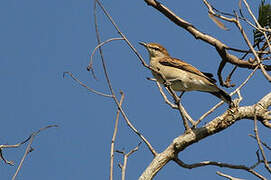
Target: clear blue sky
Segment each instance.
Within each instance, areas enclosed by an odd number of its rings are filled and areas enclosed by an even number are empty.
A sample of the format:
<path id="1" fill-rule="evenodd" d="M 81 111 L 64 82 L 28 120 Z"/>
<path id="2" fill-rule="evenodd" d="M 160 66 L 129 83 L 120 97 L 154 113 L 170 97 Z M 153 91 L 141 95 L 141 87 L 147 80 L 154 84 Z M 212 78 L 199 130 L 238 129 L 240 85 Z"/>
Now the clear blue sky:
<path id="1" fill-rule="evenodd" d="M 109 179 L 109 163 L 110 143 L 113 131 L 113 125 L 117 109 L 112 100 L 92 94 L 69 78 L 63 79 L 62 75 L 64 71 L 69 71 L 91 87 L 104 92 L 109 92 L 107 88 L 98 54 L 94 56 L 94 67 L 99 80 L 95 81 L 86 70 L 89 60 L 89 55 L 96 45 L 93 16 L 93 1 L 59 0 L 28 0 L 24 1 L 14 0 L 0 1 L 0 20 L 1 24 L 0 37 L 0 80 L 1 84 L 0 103 L 0 117 L 1 121 L 0 136 L 0 144 L 15 144 L 25 139 L 33 132 L 47 125 L 57 124 L 60 128 L 48 129 L 37 136 L 33 144 L 34 151 L 27 157 L 17 179 L 59 180 L 92 179 Z M 168 107 L 164 102 L 153 82 L 148 81 L 145 77 L 151 77 L 151 73 L 143 67 L 137 58 L 123 41 L 108 43 L 104 48 L 104 53 L 115 92 L 124 91 L 125 95 L 124 108 L 130 120 L 135 126 L 152 144 L 159 153 L 170 144 L 172 140 L 183 132 L 180 115 Z M 104 1 L 103 3 L 123 32 L 147 61 L 148 56 L 146 50 L 137 43 L 138 41 L 157 42 L 165 46 L 169 51 L 171 55 L 185 60 L 202 70 L 215 74 L 219 64 L 220 58 L 214 48 L 194 38 L 182 29 L 178 27 L 152 8 L 147 6 L 143 1 Z M 249 120 L 242 120 L 226 130 L 189 147 L 185 151 L 180 153 L 180 158 L 187 163 L 191 163 L 207 160 L 226 162 L 230 163 L 252 165 L 256 160 L 256 142 L 247 135 L 253 133 L 253 122 Z M 230 46 L 237 48 L 247 48 L 239 33 L 233 25 L 225 23 L 231 31 L 224 31 L 218 28 L 208 17 L 206 8 L 202 2 L 183 1 L 181 2 L 164 2 L 166 6 L 172 9 L 176 14 L 192 23 L 202 31 L 216 37 Z M 214 167 L 206 167 L 190 170 L 184 169 L 171 162 L 159 172 L 155 179 L 220 179 L 214 172 L 219 171 L 245 179 L 255 179 L 255 177 L 241 171 L 225 169 Z M 190 92 L 183 95 L 183 103 L 194 120 L 220 100 L 206 93 Z M 244 99 L 240 105 L 250 105 L 256 102 L 270 90 L 270 86 L 259 71 L 241 92 Z M 152 155 L 143 143 L 139 150 L 128 159 L 127 179 L 137 179 L 142 172 L 152 160 Z M 121 117 L 116 145 L 116 149 L 129 151 L 141 141 L 126 125 Z M 14 173 L 26 146 L 16 149 L 4 149 L 4 156 L 9 160 L 15 161 L 16 166 L 12 167 L 1 162 L 0 174 L 2 179 L 10 179 Z M 103 40 L 119 36 L 99 8 L 98 13 L 99 24 Z M 220 2 L 210 1 L 216 8 L 229 12 L 238 8 L 237 1 L 226 1 Z M 238 85 L 245 79 L 250 71 L 240 70 L 233 76 L 233 81 Z M 115 179 L 120 179 L 120 171 L 116 164 L 122 161 L 121 156 L 116 153 L 115 166 Z M 271 133 L 260 125 L 260 135 L 264 141 L 270 142 L 268 138 L 263 138 Z M 201 125 L 209 121 L 227 108 L 225 105 L 212 115 L 203 121 Z M 258 3 L 250 4 L 255 11 Z M 251 38 L 252 30 L 246 31 Z M 228 65 L 226 71 L 230 70 L 232 66 Z M 234 89 L 226 89 L 229 93 Z"/>

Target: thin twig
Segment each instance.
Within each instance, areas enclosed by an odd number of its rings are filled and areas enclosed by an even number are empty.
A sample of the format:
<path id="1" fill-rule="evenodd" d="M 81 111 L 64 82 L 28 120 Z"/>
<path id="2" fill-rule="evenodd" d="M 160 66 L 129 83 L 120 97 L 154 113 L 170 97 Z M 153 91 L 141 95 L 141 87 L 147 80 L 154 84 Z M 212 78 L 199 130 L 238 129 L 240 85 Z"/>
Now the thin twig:
<path id="1" fill-rule="evenodd" d="M 125 180 L 125 178 L 127 163 L 128 157 L 137 151 L 138 151 L 140 144 L 141 146 L 141 141 L 136 147 L 126 154 L 124 153 L 126 152 L 117 150 L 115 151 L 121 154 L 123 154 L 123 164 L 120 164 L 119 162 L 119 167 L 121 168 L 122 180 Z"/>
<path id="2" fill-rule="evenodd" d="M 8 164 L 13 166 L 14 164 L 14 162 L 13 161 L 9 161 L 5 159 L 2 152 L 2 148 L 0 148 L 0 159 L 4 161 L 4 163 Z"/>
<path id="3" fill-rule="evenodd" d="M 263 149 L 261 141 L 258 133 L 257 120 L 257 105 L 255 106 L 254 125 L 254 131 L 255 135 L 258 145 L 259 148 L 262 155 L 265 166 L 265 167 L 269 172 L 270 173 L 271 173 L 271 169 L 268 163 L 267 159 L 265 155 L 265 153 Z"/>
<path id="4" fill-rule="evenodd" d="M 93 57 L 98 48 L 106 44 L 107 43 L 111 42 L 112 41 L 121 40 L 125 40 L 122 38 L 111 38 L 97 45 L 95 48 L 92 52 L 90 58 L 90 62 L 87 68 L 88 72 L 89 71 L 91 70 L 92 74 L 95 79 L 97 79 L 93 69 Z"/>
<path id="5" fill-rule="evenodd" d="M 171 87 L 171 86 L 166 83 L 166 85 L 165 83 L 166 88 L 173 98 L 175 102 L 175 103 L 178 107 L 178 109 L 183 121 L 182 121 L 186 132 L 191 131 L 191 127 L 189 126 L 188 121 L 187 119 L 190 118 L 192 119 L 186 111 L 182 105 L 180 99 L 175 92 Z M 193 121 L 194 120 L 190 121 L 193 122 Z"/>
<path id="6" fill-rule="evenodd" d="M 137 51 L 134 47 L 126 37 L 120 30 L 117 25 L 113 19 L 106 10 L 99 0 L 95 0 L 95 2 L 97 2 L 99 6 L 100 6 L 104 13 L 110 21 L 120 35 L 125 41 L 128 45 L 134 52 L 139 59 L 143 65 L 144 66 L 148 68 L 149 68 L 148 64 L 146 63 L 142 57 Z"/>
<path id="7" fill-rule="evenodd" d="M 175 109 L 179 109 L 179 107 L 175 104 L 171 103 L 168 99 L 161 86 L 159 82 L 156 82 L 158 81 L 154 79 L 153 81 L 155 81 L 158 88 L 160 92 L 160 93 L 162 96 L 165 102 L 170 106 L 171 106 L 171 108 Z M 191 117 L 186 111 L 184 108 L 182 110 L 185 116 L 194 127 L 195 123 L 195 122 Z M 149 80 L 151 80 L 150 78 Z"/>
<path id="8" fill-rule="evenodd" d="M 50 125 L 48 126 L 47 126 L 38 130 L 38 131 L 31 134 L 28 139 L 29 141 L 28 145 L 23 156 L 17 169 L 15 173 L 12 178 L 12 180 L 16 180 L 15 179 L 17 176 L 20 170 L 25 159 L 29 152 L 31 152 L 33 150 L 31 146 L 34 139 L 36 135 L 37 135 L 42 131 L 46 130 L 46 129 L 54 127 L 59 127 L 56 125 Z"/>
<path id="9" fill-rule="evenodd" d="M 250 166 L 251 169 L 253 169 L 256 168 L 259 164 L 264 163 L 264 160 L 260 160 L 259 158 L 258 161 L 254 165 Z M 271 161 L 268 161 L 268 164 L 271 164 Z M 257 153 L 257 159 L 259 154 Z M 257 151 L 258 152 L 258 151 Z"/>
<path id="10" fill-rule="evenodd" d="M 252 52 L 257 61 L 260 66 L 260 68 L 267 80 L 271 82 L 271 78 L 267 72 L 266 71 L 258 55 L 254 49 L 253 46 L 249 40 L 249 39 L 246 34 L 238 18 L 238 16 L 235 12 L 236 18 L 236 23 L 235 23 L 238 28 L 240 31 L 245 41 Z M 248 10 L 251 14 L 251 16 L 255 18 L 250 9 L 248 5 L 245 0 L 242 1 L 245 2 L 246 5 Z M 259 28 L 260 26 L 256 23 Z M 266 37 L 266 34 L 264 32 L 262 33 L 265 34 Z M 267 36 L 266 39 L 268 40 Z"/>
<path id="11" fill-rule="evenodd" d="M 203 0 L 205 4 L 208 8 L 209 12 L 210 13 L 215 16 L 226 21 L 235 23 L 235 24 L 243 35 L 244 39 L 248 45 L 255 58 L 260 66 L 259 66 L 266 79 L 271 82 L 271 76 L 267 73 L 266 68 L 266 66 L 261 64 L 261 61 L 258 55 L 258 52 L 254 50 L 255 45 L 253 46 L 252 46 L 247 37 L 240 23 L 239 18 L 240 18 L 235 12 L 235 18 L 228 18 L 217 14 L 213 11 L 213 7 L 205 0 Z M 252 12 L 246 0 L 243 0 L 243 1 L 246 6 L 249 13 L 253 19 L 256 25 L 257 26 L 255 26 L 245 18 L 241 17 L 242 20 L 246 20 L 245 21 L 256 29 L 263 33 L 270 51 L 271 49 L 271 47 L 267 36 L 265 32 L 265 31 L 269 31 L 269 30 L 262 28 L 260 24 L 258 22 L 256 18 Z M 226 59 L 222 59 L 222 61 L 219 67 L 218 72 L 219 81 L 222 86 L 230 87 L 229 86 L 231 85 L 229 83 L 225 83 L 222 79 L 221 74 L 221 72 L 225 65 L 227 61 Z M 240 11 L 240 12 L 242 16 L 241 9 Z"/>
<path id="12" fill-rule="evenodd" d="M 184 126 L 185 126 L 187 131 L 190 131 L 191 129 L 187 122 L 188 119 L 189 121 L 192 125 L 193 126 L 195 126 L 195 122 L 187 112 L 181 103 L 180 101 L 178 107 L 178 108 L 182 117 L 184 122 Z"/>
<path id="13" fill-rule="evenodd" d="M 234 18 L 228 18 L 217 14 L 212 10 L 215 9 L 218 13 L 218 10 L 216 9 L 207 2 L 207 0 L 203 0 L 209 11 L 209 13 L 211 13 L 215 16 L 226 21 L 235 23 L 235 24 L 240 30 L 244 32 L 239 21 L 239 18 L 236 13 L 234 15 L 223 13 L 225 14 L 232 17 L 236 17 Z M 221 73 L 227 61 L 226 59 L 222 59 L 217 73 L 218 75 L 219 81 L 222 86 L 228 87 L 232 87 L 235 85 L 231 84 L 233 85 L 230 84 L 230 79 L 232 74 L 235 70 L 237 66 L 236 64 L 235 67 L 227 78 L 226 82 L 224 82 L 222 78 Z M 256 54 L 255 56 L 256 52 L 258 55 L 259 51 L 255 51 L 254 48 L 257 45 L 254 45 L 253 48 L 250 46 L 249 45 L 250 50 L 246 51 L 246 54 L 240 59 L 244 59 L 247 54 L 252 52 L 257 60 Z M 263 66 L 264 65 L 260 65 L 260 67 L 264 74 L 267 78 L 268 80 L 268 75 L 266 71 Z M 247 21 L 245 22 L 250 22 L 245 18 L 241 17 L 241 19 Z M 244 37 L 245 41 L 247 41 L 247 40 L 246 36 L 242 33 Z M 233 50 L 232 48 L 226 47 L 224 48 Z M 254 16 L 251 11 L 250 12 L 252 16 Z M 260 64 L 260 61 L 258 61 L 258 64 Z M 256 29 L 258 28 L 254 26 Z M 264 53 L 268 53 L 270 52 L 266 52 Z M 255 21 L 255 16 L 254 19 Z M 259 22 L 254 22 L 257 23 Z"/>
<path id="14" fill-rule="evenodd" d="M 161 86 L 160 83 L 155 80 L 155 81 L 160 93 L 162 96 L 165 102 L 174 109 L 178 109 L 178 106 L 175 104 L 174 104 L 168 100 L 168 99 Z"/>
<path id="15" fill-rule="evenodd" d="M 212 14 L 212 15 L 217 17 L 223 20 L 230 22 L 234 22 L 235 20 L 235 18 L 230 18 L 217 14 L 214 12 L 212 7 L 209 3 L 209 2 L 206 1 L 208 0 L 203 0 L 204 3 L 208 9 L 210 14 Z"/>
<path id="16" fill-rule="evenodd" d="M 238 66 L 236 64 L 235 66 L 232 70 L 227 77 L 225 82 L 227 86 L 228 85 L 232 87 L 236 86 L 234 85 L 236 84 L 230 84 L 231 78 L 233 74 L 236 70 Z M 250 52 L 246 52 L 240 59 L 244 59 L 249 53 Z M 252 46 L 254 47 L 257 45 Z M 221 77 L 221 74 L 220 75 Z"/>
<path id="17" fill-rule="evenodd" d="M 18 144 L 10 145 L 0 145 L 0 159 L 2 159 L 5 163 L 10 165 L 14 165 L 14 162 L 12 161 L 8 161 L 8 160 L 4 158 L 3 153 L 3 149 L 6 148 L 17 148 L 24 144 L 25 143 L 30 140 L 31 136 L 30 135 L 27 139 L 22 142 L 16 143 Z"/>
<path id="18" fill-rule="evenodd" d="M 205 113 L 196 121 L 195 126 L 196 126 L 206 117 L 210 114 L 216 109 L 222 105 L 225 102 L 221 101 L 218 103 L 208 111 Z M 245 85 L 254 74 L 258 68 L 258 66 L 255 67 L 255 68 L 246 79 L 242 84 L 231 93 L 230 92 L 230 96 L 231 96 L 235 94 Z"/>
<path id="19" fill-rule="evenodd" d="M 261 141 L 260 141 L 262 145 L 264 145 L 267 149 L 271 151 L 271 147 L 268 146 L 265 142 Z M 250 134 L 249 135 L 249 136 L 255 139 L 256 141 L 257 139 L 254 135 Z"/>
<path id="20" fill-rule="evenodd" d="M 230 180 L 243 180 L 245 179 L 236 178 L 231 176 L 218 171 L 215 173 L 222 177 L 228 178 Z"/>
<path id="21" fill-rule="evenodd" d="M 212 161 L 205 161 L 197 163 L 191 164 L 187 164 L 180 160 L 181 159 L 175 158 L 174 161 L 179 165 L 182 167 L 190 169 L 206 166 L 215 166 L 229 168 L 233 169 L 237 169 L 244 170 L 254 175 L 262 180 L 267 180 L 266 178 L 258 173 L 254 170 L 246 166 L 242 165 L 236 165 L 225 163 L 218 162 Z"/>
<path id="22" fill-rule="evenodd" d="M 118 108 L 117 113 L 114 127 L 114 131 L 113 133 L 111 145 L 110 158 L 110 180 L 113 180 L 113 174 L 114 158 L 114 151 L 115 141 L 118 129 L 118 125 L 119 119 L 120 111 Z M 120 105 L 121 107 L 124 99 L 124 94 L 121 90 L 120 94 L 121 94 Z"/>
<path id="23" fill-rule="evenodd" d="M 257 30 L 261 31 L 261 34 L 262 32 L 266 40 L 266 42 L 268 46 L 270 51 L 271 51 L 271 48 L 269 40 L 265 32 L 266 31 L 268 31 L 266 28 L 264 31 L 263 28 L 258 21 L 252 12 L 249 5 L 248 4 L 246 0 L 243 0 L 243 1 L 246 6 L 249 13 L 253 19 L 255 23 L 257 26 L 257 28 L 261 28 Z M 269 29 L 269 33 L 270 31 Z"/>
<path id="24" fill-rule="evenodd" d="M 101 47 L 99 47 L 100 54 L 103 68 L 107 83 L 108 86 L 110 90 L 114 100 L 120 111 L 127 124 L 132 130 L 135 133 L 140 137 L 147 146 L 153 155 L 155 156 L 158 154 L 154 149 L 148 140 L 135 128 L 129 120 L 127 116 L 122 108 L 115 95 L 110 79 L 108 75 L 106 66 L 102 51 Z M 96 2 L 98 3 L 105 15 L 106 15 L 117 30 L 119 34 L 123 37 L 128 44 L 133 50 L 140 59 L 143 65 L 147 67 L 148 66 L 140 55 L 130 43 L 128 40 L 124 35 L 119 29 L 116 24 L 113 20 L 112 18 L 100 2 L 101 1 L 95 0 L 94 3 L 94 13 L 95 23 L 96 37 L 99 45 L 101 43 L 98 28 L 96 12 Z"/>
<path id="25" fill-rule="evenodd" d="M 165 101 L 168 104 L 173 108 L 176 109 L 174 108 L 178 109 L 180 114 L 182 118 L 182 122 L 185 129 L 185 131 L 191 131 L 191 128 L 188 123 L 188 119 L 190 121 L 192 125 L 194 125 L 194 121 L 184 108 L 180 101 L 180 99 L 177 95 L 173 90 L 170 85 L 171 83 L 167 81 L 163 74 L 161 74 L 158 70 L 159 74 L 165 82 L 164 81 L 164 85 L 169 94 L 171 95 L 175 102 L 175 106 L 168 100 L 165 94 L 164 94 L 162 89 L 159 83 L 157 82 L 159 90 Z M 149 80 L 151 80 L 150 78 Z"/>
<path id="26" fill-rule="evenodd" d="M 224 68 L 227 62 L 225 59 L 222 59 L 219 65 L 217 72 L 219 82 L 221 86 L 226 87 L 234 87 L 230 85 L 229 85 L 225 82 L 223 80 L 222 75 L 222 71 Z"/>
<path id="27" fill-rule="evenodd" d="M 67 73 L 71 78 L 77 82 L 82 86 L 89 90 L 89 91 L 101 96 L 108 97 L 112 98 L 114 96 L 100 92 L 88 87 L 88 86 L 83 83 L 78 79 L 70 72 L 64 72 L 63 75 L 64 78 Z"/>

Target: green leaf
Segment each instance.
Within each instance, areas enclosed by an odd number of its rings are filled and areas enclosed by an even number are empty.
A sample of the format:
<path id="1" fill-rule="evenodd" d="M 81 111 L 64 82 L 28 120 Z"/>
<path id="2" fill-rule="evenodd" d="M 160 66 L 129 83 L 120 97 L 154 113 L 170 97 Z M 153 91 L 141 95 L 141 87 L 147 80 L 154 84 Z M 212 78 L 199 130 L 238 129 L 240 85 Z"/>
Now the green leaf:
<path id="1" fill-rule="evenodd" d="M 258 22 L 262 27 L 266 28 L 270 28 L 271 26 L 271 5 L 269 4 L 265 4 L 265 0 L 262 0 L 260 6 L 259 4 L 258 18 Z M 259 44 L 264 38 L 263 39 L 263 34 L 257 30 L 255 30 L 253 31 L 254 35 L 254 44 Z"/>

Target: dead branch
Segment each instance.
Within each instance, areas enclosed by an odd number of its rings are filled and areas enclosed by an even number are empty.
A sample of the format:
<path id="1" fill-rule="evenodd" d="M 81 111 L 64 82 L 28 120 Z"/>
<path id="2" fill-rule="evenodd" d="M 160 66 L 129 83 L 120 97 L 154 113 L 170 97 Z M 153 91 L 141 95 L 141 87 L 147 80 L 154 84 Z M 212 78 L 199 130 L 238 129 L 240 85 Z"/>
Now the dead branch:
<path id="1" fill-rule="evenodd" d="M 271 82 L 271 78 L 266 71 L 265 67 L 266 66 L 262 64 L 260 59 L 258 55 L 255 51 L 245 32 L 238 18 L 237 13 L 236 16 L 237 18 L 236 25 L 240 31 L 245 41 L 249 47 L 258 63 L 260 68 L 267 80 Z"/>
<path id="2" fill-rule="evenodd" d="M 93 63 L 93 57 L 98 48 L 99 48 L 104 45 L 112 41 L 121 40 L 125 40 L 122 38 L 113 38 L 109 39 L 97 45 L 93 51 L 92 52 L 90 58 L 90 62 L 87 68 L 88 71 L 92 70 L 91 71 L 94 78 L 95 79 L 97 80 L 97 78 L 94 72 Z"/>
<path id="3" fill-rule="evenodd" d="M 137 151 L 138 151 L 140 144 L 141 146 L 141 141 L 136 147 L 127 153 L 127 154 L 123 151 L 116 150 L 117 153 L 123 154 L 123 164 L 120 164 L 119 162 L 119 167 L 121 168 L 122 180 L 125 180 L 125 178 L 127 163 L 128 157 Z"/>
<path id="4" fill-rule="evenodd" d="M 172 143 L 161 153 L 156 156 L 145 170 L 140 177 L 140 180 L 149 180 L 153 178 L 159 170 L 165 166 L 169 161 L 176 159 L 178 153 L 186 149 L 186 148 L 194 143 L 206 138 L 211 135 L 215 134 L 226 129 L 232 125 L 237 121 L 244 119 L 253 119 L 254 121 L 255 111 L 256 105 L 252 105 L 250 106 L 246 106 L 235 108 L 234 112 L 229 110 L 225 111 L 225 112 L 208 123 L 204 126 L 199 128 L 192 129 L 192 131 L 185 133 L 174 139 Z M 260 119 L 264 111 L 266 112 L 271 105 L 271 93 L 269 93 L 260 100 L 257 104 L 260 104 L 261 108 L 257 108 L 257 118 Z"/>
<path id="5" fill-rule="evenodd" d="M 113 180 L 113 175 L 114 159 L 114 151 L 115 141 L 118 129 L 118 125 L 120 112 L 118 108 L 117 112 L 114 128 L 114 130 L 111 143 L 110 159 L 110 180 Z M 120 94 L 121 94 L 120 105 L 121 107 L 124 99 L 124 94 L 121 90 Z"/>
<path id="6" fill-rule="evenodd" d="M 108 97 L 112 98 L 112 95 L 107 94 L 100 92 L 88 87 L 88 86 L 83 83 L 78 79 L 70 72 L 64 72 L 63 75 L 64 78 L 66 74 L 67 74 L 74 80 L 82 86 L 88 90 L 93 93 L 104 97 Z"/>
<path id="7" fill-rule="evenodd" d="M 102 51 L 101 47 L 99 47 L 100 54 L 104 72 L 108 87 L 109 88 L 112 95 L 112 97 L 114 101 L 121 113 L 125 121 L 132 131 L 138 135 L 147 146 L 153 155 L 156 156 L 157 153 L 152 146 L 148 140 L 135 128 L 129 120 L 126 114 L 120 105 L 120 104 L 117 98 L 113 89 L 113 87 L 108 74 L 107 69 Z M 96 37 L 99 45 L 101 43 L 100 38 L 97 21 L 96 10 L 96 3 L 99 5 L 104 13 L 105 14 L 121 36 L 127 43 L 132 49 L 139 58 L 144 66 L 147 67 L 149 66 L 145 63 L 145 62 L 141 56 L 132 45 L 125 36 L 119 29 L 118 27 L 111 16 L 109 14 L 100 2 L 101 1 L 95 0 L 94 3 L 94 13 L 95 23 Z"/>
<path id="8" fill-rule="evenodd" d="M 254 170 L 253 169 L 253 168 L 245 166 L 246 165 L 235 165 L 227 163 L 218 162 L 214 161 L 204 161 L 197 163 L 191 164 L 187 164 L 182 161 L 178 158 L 175 158 L 174 161 L 180 166 L 184 168 L 190 169 L 197 168 L 205 166 L 215 166 L 225 168 L 235 169 L 244 170 L 263 180 L 266 180 L 266 178 L 261 175 Z"/>
<path id="9" fill-rule="evenodd" d="M 271 169 L 269 165 L 264 151 L 262 145 L 259 135 L 258 131 L 257 122 L 257 112 L 258 114 L 257 107 L 259 106 L 255 105 L 255 109 L 254 120 L 254 131 L 258 146 L 262 155 L 265 167 L 269 172 L 270 173 L 271 173 Z"/>
<path id="10" fill-rule="evenodd" d="M 224 177 L 230 180 L 243 180 L 245 179 L 236 178 L 226 174 L 222 173 L 218 171 L 215 173 L 222 177 Z"/>
<path id="11" fill-rule="evenodd" d="M 222 100 L 221 102 L 220 102 L 213 107 L 208 111 L 201 116 L 195 123 L 195 127 L 196 126 L 205 118 L 210 114 L 216 109 L 224 103 Z M 237 93 L 249 80 L 254 74 L 258 68 L 259 67 L 255 67 L 255 68 L 246 79 L 242 84 L 231 93 L 230 92 L 230 96 L 231 96 Z"/>
<path id="12" fill-rule="evenodd" d="M 271 151 L 271 147 L 268 146 L 265 142 L 261 141 L 259 142 L 263 145 L 267 148 L 267 149 Z M 257 139 L 255 138 L 257 137 L 251 134 L 249 134 L 249 136 L 255 139 L 256 141 Z"/>
<path id="13" fill-rule="evenodd" d="M 30 152 L 34 151 L 33 150 L 33 148 L 31 146 L 33 141 L 35 137 L 36 136 L 42 131 L 46 130 L 46 129 L 54 127 L 59 127 L 56 125 L 50 125 L 48 126 L 47 126 L 43 128 L 42 128 L 35 132 L 30 135 L 26 140 L 21 143 L 19 143 L 20 145 L 18 147 L 28 141 L 29 141 L 29 142 L 26 149 L 24 154 L 16 171 L 12 178 L 12 180 L 16 180 L 15 179 L 17 176 L 19 172 L 26 157 L 29 153 Z"/>
<path id="14" fill-rule="evenodd" d="M 186 30 L 187 31 L 197 39 L 199 39 L 215 47 L 222 60 L 224 60 L 227 62 L 242 68 L 254 69 L 257 65 L 257 64 L 250 63 L 248 60 L 243 60 L 227 52 L 226 50 L 230 48 L 228 46 L 217 39 L 213 37 L 198 30 L 195 26 L 181 18 L 171 11 L 171 10 L 161 3 L 155 0 L 144 0 L 147 4 L 148 5 L 156 9 L 164 15 L 170 20 L 178 26 Z M 266 71 L 271 71 L 271 66 L 269 65 L 264 65 Z"/>

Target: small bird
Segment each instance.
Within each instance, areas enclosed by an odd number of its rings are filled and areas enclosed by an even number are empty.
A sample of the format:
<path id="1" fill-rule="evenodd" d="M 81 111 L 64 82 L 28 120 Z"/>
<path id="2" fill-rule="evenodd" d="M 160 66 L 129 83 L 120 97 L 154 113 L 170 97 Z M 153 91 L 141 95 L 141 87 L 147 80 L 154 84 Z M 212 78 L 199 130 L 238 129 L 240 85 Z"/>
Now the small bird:
<path id="1" fill-rule="evenodd" d="M 223 90 L 216 85 L 216 81 L 211 73 L 207 73 L 199 71 L 198 69 L 187 63 L 181 60 L 171 57 L 168 52 L 164 47 L 157 43 L 149 43 L 139 42 L 139 44 L 143 46 L 147 49 L 149 53 L 150 63 L 150 67 L 160 72 L 164 77 L 170 84 L 171 88 L 175 91 L 179 91 L 183 92 L 190 91 L 197 91 L 206 92 L 210 93 L 219 98 L 225 102 L 228 103 L 230 108 L 234 106 L 230 96 Z M 152 71 L 153 75 L 159 83 L 163 84 L 165 82 L 159 73 Z"/>

